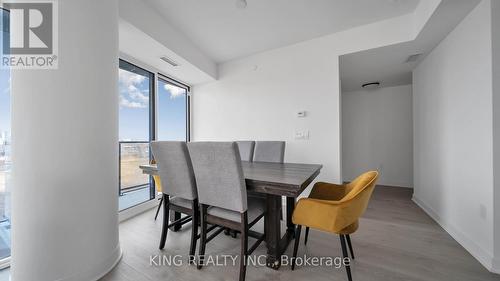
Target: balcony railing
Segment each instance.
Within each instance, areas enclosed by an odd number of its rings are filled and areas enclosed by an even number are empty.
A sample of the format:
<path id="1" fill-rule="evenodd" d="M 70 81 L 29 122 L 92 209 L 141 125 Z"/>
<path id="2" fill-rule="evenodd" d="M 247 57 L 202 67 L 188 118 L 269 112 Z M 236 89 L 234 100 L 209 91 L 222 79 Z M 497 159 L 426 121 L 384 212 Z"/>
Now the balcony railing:
<path id="1" fill-rule="evenodd" d="M 4 259 L 10 256 L 10 231 L 11 227 L 10 218 L 10 188 L 11 190 L 10 181 L 11 162 L 10 155 L 10 143 L 0 140 L 0 260 Z"/>
<path id="2" fill-rule="evenodd" d="M 150 150 L 148 141 L 119 141 L 119 156 L 120 160 L 119 163 L 120 167 L 119 172 L 119 192 L 121 196 L 124 193 L 146 187 L 148 187 L 150 183 L 150 177 L 142 173 L 142 170 L 138 167 L 144 164 L 148 164 L 150 160 Z"/>

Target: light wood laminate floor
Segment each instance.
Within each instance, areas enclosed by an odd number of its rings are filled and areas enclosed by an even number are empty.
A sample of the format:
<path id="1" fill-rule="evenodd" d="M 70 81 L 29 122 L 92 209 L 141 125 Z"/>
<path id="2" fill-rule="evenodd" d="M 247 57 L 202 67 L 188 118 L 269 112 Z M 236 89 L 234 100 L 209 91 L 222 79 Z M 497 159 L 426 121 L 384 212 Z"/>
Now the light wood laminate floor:
<path id="1" fill-rule="evenodd" d="M 412 280 L 419 281 L 430 280 L 477 281 L 500 280 L 500 275 L 491 274 L 448 234 L 418 207 L 411 199 L 412 189 L 385 187 L 377 187 L 367 211 L 360 222 L 360 229 L 352 235 L 355 257 L 351 267 L 353 271 L 353 280 L 358 281 L 364 280 L 371 281 Z M 107 281 L 196 280 L 202 281 L 221 280 L 237 280 L 238 266 L 219 267 L 215 266 L 207 266 L 200 270 L 185 263 L 181 266 L 151 266 L 150 255 L 186 255 L 189 249 L 190 223 L 179 232 L 168 232 L 166 248 L 162 251 L 158 250 L 158 246 L 161 228 L 161 215 L 154 221 L 154 209 L 122 223 L 120 227 L 120 236 L 123 258 L 113 271 L 101 279 Z M 293 273 L 288 266 L 283 266 L 277 271 L 264 267 L 256 267 L 248 266 L 246 281 L 267 280 L 347 280 L 345 270 L 326 266 L 318 267 L 298 267 Z M 304 255 L 321 257 L 341 255 L 339 238 L 329 234 L 311 230 L 307 246 L 303 246 L 303 233 L 298 255 Z M 239 254 L 240 241 L 221 234 L 207 245 L 207 255 Z M 265 245 L 261 244 L 254 254 L 265 255 Z M 290 257 L 293 245 L 293 241 L 286 253 Z M 250 239 L 250 246 L 254 240 Z"/>

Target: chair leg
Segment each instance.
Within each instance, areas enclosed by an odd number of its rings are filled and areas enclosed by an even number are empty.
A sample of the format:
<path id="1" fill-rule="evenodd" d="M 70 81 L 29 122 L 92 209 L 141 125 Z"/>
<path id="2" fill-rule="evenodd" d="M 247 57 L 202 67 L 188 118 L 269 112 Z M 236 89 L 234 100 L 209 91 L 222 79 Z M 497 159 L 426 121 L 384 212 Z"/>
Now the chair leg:
<path id="1" fill-rule="evenodd" d="M 159 249 L 163 249 L 165 245 L 168 231 L 169 213 L 169 199 L 167 194 L 163 194 L 163 219 L 161 237 L 160 242 Z"/>
<path id="2" fill-rule="evenodd" d="M 352 243 L 351 242 L 350 235 L 346 235 L 345 237 L 346 237 L 347 244 L 349 248 L 352 260 L 353 259 L 355 259 L 353 251 Z"/>
<path id="3" fill-rule="evenodd" d="M 155 216 L 154 220 L 156 221 L 157 219 L 157 217 L 161 208 L 163 201 L 163 197 L 161 197 L 160 200 Z"/>
<path id="4" fill-rule="evenodd" d="M 201 221 L 201 236 L 199 252 L 199 258 L 197 268 L 201 269 L 203 265 L 205 252 L 207 235 L 207 227 L 206 216 L 207 206 L 202 204 L 201 209 L 201 217 L 200 215 Z"/>
<path id="5" fill-rule="evenodd" d="M 302 226 L 301 225 L 297 225 L 296 227 L 295 240 L 293 252 L 293 255 L 291 263 L 291 270 L 293 271 L 295 267 L 295 262 L 297 255 L 300 238 L 301 230 Z M 307 226 L 306 230 L 306 232 L 308 228 Z"/>
<path id="6" fill-rule="evenodd" d="M 341 233 L 340 238 L 341 244 L 344 261 L 348 256 L 346 243 L 345 239 L 346 241 L 345 235 L 342 235 Z M 350 267 L 350 265 L 345 265 L 348 278 L 348 281 L 352 281 L 352 277 Z"/>
<path id="7" fill-rule="evenodd" d="M 200 217 L 198 204 L 198 200 L 193 200 L 192 205 L 193 214 L 192 217 L 192 224 L 191 239 L 189 255 L 189 264 L 194 264 L 195 256 L 195 252 L 196 248 L 198 231 L 199 217 Z"/>
<path id="8" fill-rule="evenodd" d="M 241 233 L 241 245 L 240 264 L 240 268 L 239 281 L 245 281 L 246 273 L 247 254 L 248 252 L 248 220 L 247 213 L 245 210 L 245 212 L 241 214 L 241 220 L 242 224 Z"/>
<path id="9" fill-rule="evenodd" d="M 308 240 L 309 231 L 309 227 L 306 227 L 305 234 L 305 238 L 304 245 L 306 245 Z"/>
<path id="10" fill-rule="evenodd" d="M 176 211 L 173 211 L 171 215 L 171 219 L 172 221 L 176 221 L 180 219 L 181 217 L 181 213 Z M 171 226 L 170 230 L 176 232 L 182 229 L 182 224 L 178 223 Z"/>

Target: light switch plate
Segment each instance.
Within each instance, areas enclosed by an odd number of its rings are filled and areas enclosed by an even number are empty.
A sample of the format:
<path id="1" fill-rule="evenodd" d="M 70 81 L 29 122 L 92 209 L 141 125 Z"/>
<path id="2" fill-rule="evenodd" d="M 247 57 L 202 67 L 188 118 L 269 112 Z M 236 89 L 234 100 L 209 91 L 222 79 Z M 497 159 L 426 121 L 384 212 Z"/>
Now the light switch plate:
<path id="1" fill-rule="evenodd" d="M 309 139 L 309 131 L 307 130 L 299 130 L 295 132 L 295 134 L 294 138 L 297 140 L 305 140 Z"/>

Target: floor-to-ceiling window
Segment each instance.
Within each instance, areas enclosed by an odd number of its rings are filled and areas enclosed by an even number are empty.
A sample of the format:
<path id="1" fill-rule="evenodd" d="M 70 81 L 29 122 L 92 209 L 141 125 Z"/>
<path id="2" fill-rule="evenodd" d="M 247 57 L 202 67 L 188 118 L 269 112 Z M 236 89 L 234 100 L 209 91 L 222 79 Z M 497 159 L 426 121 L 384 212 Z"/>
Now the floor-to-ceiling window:
<path id="1" fill-rule="evenodd" d="M 149 143 L 153 140 L 189 141 L 189 86 L 162 75 L 157 75 L 157 80 L 153 72 L 120 59 L 119 68 L 119 152 L 120 158 L 119 169 L 120 173 L 119 186 L 119 209 L 123 210 L 155 198 L 155 188 L 152 179 L 143 173 L 139 166 L 150 162 L 152 156 L 149 149 Z"/>
<path id="2" fill-rule="evenodd" d="M 149 163 L 150 159 L 149 143 L 154 137 L 154 74 L 142 68 L 138 67 L 123 60 L 120 60 L 119 67 L 119 154 L 120 158 L 119 169 L 119 209 L 123 210 L 139 204 L 154 198 L 154 191 L 149 176 L 143 174 L 138 165 Z"/>
<path id="3" fill-rule="evenodd" d="M 0 68 L 0 260 L 10 257 L 10 230 L 11 226 L 10 221 L 10 180 L 11 158 L 11 140 L 10 135 L 11 129 L 11 117 L 10 76 L 10 70 L 5 68 Z M 0 43 L 8 42 L 9 38 L 9 14 L 7 10 L 0 8 Z M 1 48 L 0 52 L 8 51 Z"/>
<path id="4" fill-rule="evenodd" d="M 157 117 L 157 139 L 160 140 L 187 141 L 189 140 L 189 107 L 188 92 L 189 88 L 187 86 L 167 78 L 160 76 L 158 80 Z"/>

